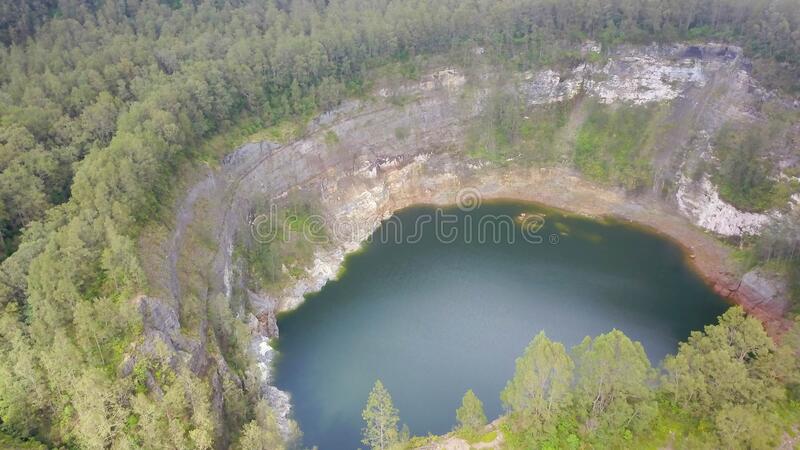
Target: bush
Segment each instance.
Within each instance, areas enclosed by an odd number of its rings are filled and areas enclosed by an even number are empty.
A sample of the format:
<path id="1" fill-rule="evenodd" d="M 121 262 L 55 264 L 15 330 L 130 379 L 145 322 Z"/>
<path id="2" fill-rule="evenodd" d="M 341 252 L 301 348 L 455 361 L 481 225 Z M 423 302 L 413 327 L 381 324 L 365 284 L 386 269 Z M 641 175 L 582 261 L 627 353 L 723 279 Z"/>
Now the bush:
<path id="1" fill-rule="evenodd" d="M 574 163 L 587 177 L 598 182 L 619 184 L 630 190 L 636 190 L 649 186 L 652 181 L 651 157 L 648 142 L 653 130 L 658 106 L 633 106 L 619 105 L 615 107 L 595 103 L 589 106 L 589 115 L 577 134 L 574 157 Z"/>
<path id="2" fill-rule="evenodd" d="M 742 210 L 754 212 L 760 212 L 783 205 L 789 200 L 789 193 L 779 188 L 778 184 L 771 176 L 774 169 L 764 153 L 768 141 L 767 130 L 761 127 L 743 127 L 739 125 L 729 125 L 722 129 L 716 139 L 715 146 L 720 165 L 714 179 L 722 199 Z"/>

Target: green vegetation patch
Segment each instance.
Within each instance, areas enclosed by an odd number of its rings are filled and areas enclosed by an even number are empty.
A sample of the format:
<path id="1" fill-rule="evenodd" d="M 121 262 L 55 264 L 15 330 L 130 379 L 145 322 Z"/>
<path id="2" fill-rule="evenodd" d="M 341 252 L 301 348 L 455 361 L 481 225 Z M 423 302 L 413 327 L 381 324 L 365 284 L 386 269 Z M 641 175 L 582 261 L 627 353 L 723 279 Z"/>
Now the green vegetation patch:
<path id="1" fill-rule="evenodd" d="M 520 95 L 504 92 L 497 92 L 489 96 L 487 107 L 468 132 L 467 149 L 469 156 L 502 164 L 512 158 L 516 163 L 527 162 L 547 163 L 555 161 L 558 154 L 557 147 L 557 133 L 567 123 L 573 102 L 562 102 L 528 108 Z"/>
<path id="2" fill-rule="evenodd" d="M 211 408 L 208 381 L 182 372 L 155 374 L 164 394 L 137 392 L 115 369 L 141 333 L 128 302 L 136 293 L 153 293 L 142 273 L 135 243 L 143 226 L 156 220 L 176 188 L 175 172 L 192 160 L 217 161 L 222 153 L 248 140 L 289 141 L 301 133 L 312 112 L 332 108 L 344 97 L 365 95 L 369 69 L 394 61 L 386 70 L 411 79 L 419 77 L 420 55 L 458 53 L 480 64 L 488 58 L 519 70 L 549 61 L 571 68 L 580 54 L 562 50 L 591 37 L 605 43 L 671 41 L 685 37 L 718 36 L 739 40 L 756 60 L 756 73 L 798 86 L 797 6 L 789 0 L 772 0 L 758 4 L 726 0 L 711 5 L 685 1 L 663 10 L 641 2 L 591 2 L 591 7 L 579 8 L 548 0 L 513 2 L 411 2 L 306 2 L 287 9 L 284 2 L 245 0 L 238 2 L 144 2 L 120 12 L 102 2 L 68 1 L 7 2 L 26 6 L 1 8 L 0 41 L 5 44 L 0 73 L 0 257 L 4 256 L 0 289 L 0 420 L 4 431 L 20 437 L 34 434 L 49 445 L 73 448 L 216 448 L 229 442 L 238 448 L 281 448 L 268 408 L 255 400 L 250 383 L 223 381 L 223 415 L 229 423 L 219 424 Z M 517 98 L 507 105 L 497 101 L 475 141 L 475 150 L 501 161 L 513 154 L 545 159 L 558 119 L 528 126 Z M 245 246 L 244 254 L 264 277 L 281 276 L 284 260 L 290 275 L 312 252 L 297 236 L 303 220 L 290 221 L 280 227 L 291 236 L 263 248 Z M 581 162 L 589 167 L 593 154 L 606 160 L 598 173 L 612 179 L 622 173 L 614 139 L 589 126 Z M 197 334 L 206 299 L 183 294 L 181 332 Z M 222 311 L 210 315 L 216 332 L 233 340 L 234 332 L 224 330 L 231 317 Z M 745 195 L 762 192 L 757 182 Z M 210 361 L 214 361 L 214 342 L 209 342 Z M 735 185 L 723 194 L 735 198 Z M 735 161 L 725 166 L 737 173 Z M 754 208 L 762 204 L 757 193 Z"/>
<path id="3" fill-rule="evenodd" d="M 473 444 L 486 443 L 490 443 L 494 441 L 498 435 L 498 431 L 491 431 L 481 434 L 477 434 L 473 436 L 469 439 L 466 439 L 468 443 Z"/>
<path id="4" fill-rule="evenodd" d="M 279 144 L 285 144 L 301 136 L 306 128 L 312 115 L 308 114 L 301 116 L 291 116 L 273 123 L 268 122 L 256 117 L 242 119 L 234 125 L 210 138 L 199 146 L 198 158 L 212 164 L 216 164 L 223 155 L 240 146 L 247 143 L 265 141 L 275 142 Z"/>
<path id="5" fill-rule="evenodd" d="M 326 241 L 327 234 L 318 215 L 319 207 L 309 199 L 296 195 L 290 197 L 287 203 L 278 207 L 265 204 L 254 209 L 260 223 L 258 227 L 258 236 L 248 236 L 242 240 L 237 248 L 237 255 L 245 260 L 252 288 L 279 289 L 288 279 L 301 277 L 313 258 L 314 251 Z"/>
<path id="6" fill-rule="evenodd" d="M 636 190 L 649 186 L 651 182 L 651 138 L 658 131 L 657 118 L 661 109 L 659 105 L 642 106 L 616 105 L 612 106 L 593 103 L 589 106 L 588 116 L 578 132 L 574 152 L 574 164 L 588 177 L 597 182 L 619 184 L 630 190 Z"/>
<path id="7" fill-rule="evenodd" d="M 47 448 L 44 444 L 34 441 L 18 439 L 8 435 L 0 431 L 0 449 L 9 450 L 44 450 Z"/>
<path id="8" fill-rule="evenodd" d="M 774 177 L 775 168 L 765 154 L 769 142 L 770 128 L 765 126 L 744 126 L 740 124 L 731 124 L 722 128 L 715 140 L 716 155 L 720 161 L 720 165 L 713 178 L 722 199 L 742 210 L 753 212 L 761 212 L 786 205 L 791 195 L 798 187 L 789 182 L 778 182 Z"/>
<path id="9" fill-rule="evenodd" d="M 327 146 L 334 146 L 340 142 L 340 139 L 336 132 L 332 130 L 328 130 L 325 134 L 324 136 L 324 140 Z"/>

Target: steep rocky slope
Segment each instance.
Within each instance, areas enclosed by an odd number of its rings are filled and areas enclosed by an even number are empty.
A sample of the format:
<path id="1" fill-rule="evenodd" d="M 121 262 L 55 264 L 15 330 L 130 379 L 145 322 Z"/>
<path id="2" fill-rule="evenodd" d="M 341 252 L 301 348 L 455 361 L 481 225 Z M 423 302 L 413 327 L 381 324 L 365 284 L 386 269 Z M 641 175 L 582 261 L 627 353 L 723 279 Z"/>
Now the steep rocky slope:
<path id="1" fill-rule="evenodd" d="M 616 48 L 608 57 L 570 67 L 509 74 L 487 66 L 465 71 L 454 67 L 440 68 L 415 81 L 377 83 L 372 98 L 350 101 L 314 119 L 301 138 L 284 145 L 265 142 L 248 143 L 227 156 L 218 168 L 208 170 L 177 205 L 174 228 L 161 244 L 165 252 L 145 260 L 156 296 L 169 306 L 189 295 L 227 304 L 238 317 L 250 317 L 254 356 L 259 360 L 263 392 L 279 414 L 285 431 L 289 432 L 289 397 L 270 385 L 270 366 L 274 353 L 268 341 L 278 335 L 275 313 L 296 307 L 308 292 L 316 291 L 335 276 L 345 255 L 356 249 L 392 211 L 417 203 L 447 204 L 493 198 L 517 198 L 545 203 L 578 213 L 595 216 L 611 215 L 646 225 L 682 243 L 697 268 L 720 293 L 745 306 L 775 329 L 780 329 L 788 298 L 785 283 L 761 268 L 743 275 L 733 261 L 730 249 L 716 238 L 757 234 L 768 223 L 796 206 L 798 201 L 767 212 L 744 212 L 721 199 L 712 174 L 717 162 L 713 140 L 725 123 L 763 121 L 760 104 L 776 101 L 783 109 L 798 110 L 798 102 L 764 90 L 748 74 L 748 64 L 737 47 L 709 44 Z M 617 108 L 654 104 L 663 108 L 658 125 L 665 129 L 651 145 L 653 182 L 649 188 L 632 194 L 612 185 L 589 181 L 571 165 L 575 134 L 585 121 L 589 101 Z M 471 156 L 465 140 L 475 120 L 484 112 L 491 87 L 497 86 L 522 98 L 532 111 L 556 103 L 570 103 L 569 117 L 552 144 L 562 153 L 560 161 L 535 165 L 512 157 L 500 163 Z M 270 212 L 264 205 L 286 206 L 295 192 L 312 199 L 328 238 L 315 244 L 312 261 L 299 271 L 284 270 L 284 283 L 260 287 L 249 278 L 236 246 L 271 238 L 262 218 Z M 799 165 L 797 125 L 777 138 L 769 156 L 784 177 Z M 150 297 L 141 302 L 151 321 L 165 315 Z M 169 333 L 170 326 L 152 324 L 153 333 Z M 591 42 L 579 50 L 586 55 L 598 50 Z M 200 352 L 203 345 L 186 345 Z"/>

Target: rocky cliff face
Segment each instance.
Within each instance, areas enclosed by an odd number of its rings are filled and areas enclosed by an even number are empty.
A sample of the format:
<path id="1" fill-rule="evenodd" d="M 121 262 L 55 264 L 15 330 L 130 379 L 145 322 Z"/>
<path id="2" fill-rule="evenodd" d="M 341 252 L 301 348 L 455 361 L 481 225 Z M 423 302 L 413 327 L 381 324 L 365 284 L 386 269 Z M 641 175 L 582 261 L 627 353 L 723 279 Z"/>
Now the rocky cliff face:
<path id="1" fill-rule="evenodd" d="M 262 370 L 263 392 L 280 416 L 285 430 L 289 430 L 290 398 L 270 385 L 270 366 L 275 353 L 268 342 L 278 334 L 274 313 L 295 308 L 306 294 L 319 289 L 334 276 L 347 253 L 356 250 L 380 223 L 396 210 L 419 202 L 453 204 L 466 188 L 486 198 L 510 197 L 541 202 L 586 215 L 613 215 L 648 225 L 683 243 L 697 267 L 724 294 L 760 313 L 767 320 L 778 320 L 786 305 L 785 293 L 770 288 L 763 274 L 747 274 L 743 279 L 731 261 L 728 249 L 698 227 L 726 237 L 756 233 L 781 211 L 758 214 L 741 211 L 721 200 L 709 174 L 697 169 L 715 163 L 713 136 L 730 119 L 760 120 L 754 104 L 775 98 L 795 109 L 798 104 L 761 89 L 747 74 L 748 64 L 737 47 L 710 44 L 702 46 L 620 47 L 601 62 L 581 64 L 568 70 L 543 69 L 502 78 L 489 68 L 469 77 L 456 68 L 440 68 L 417 81 L 400 84 L 379 83 L 371 99 L 348 102 L 312 121 L 303 138 L 285 145 L 264 142 L 247 144 L 225 158 L 220 168 L 212 170 L 192 189 L 180 206 L 162 268 L 170 275 L 153 281 L 178 301 L 188 290 L 211 301 L 227 301 L 237 315 L 251 314 L 252 352 Z M 666 106 L 668 120 L 675 126 L 657 146 L 654 159 L 654 190 L 633 196 L 617 188 L 590 183 L 569 166 L 534 167 L 509 161 L 502 167 L 471 157 L 463 151 L 465 131 L 484 107 L 487 83 L 502 83 L 532 107 L 588 97 L 609 105 L 660 103 Z M 320 215 L 329 228 L 328 241 L 316 247 L 312 264 L 301 274 L 287 275 L 289 283 L 278 292 L 248 292 L 242 262 L 233 254 L 237 239 L 252 239 L 258 203 L 265 199 L 280 206 L 290 192 L 298 190 L 317 198 L 321 207 Z M 187 249 L 200 233 L 214 238 L 215 249 L 200 259 Z M 782 169 L 798 165 L 797 148 L 774 155 Z M 574 109 L 569 120 L 580 125 L 580 108 Z M 192 288 L 198 278 L 191 273 L 203 275 L 203 289 Z M 167 329 L 155 332 L 174 334 L 169 320 L 161 321 Z M 598 49 L 589 42 L 581 51 L 591 53 Z M 397 96 L 413 99 L 398 105 Z"/>
<path id="2" fill-rule="evenodd" d="M 601 64 L 580 64 L 565 76 L 553 70 L 526 73 L 521 88 L 531 104 L 545 104 L 568 100 L 579 95 L 587 95 L 607 104 L 624 103 L 628 104 L 669 103 L 676 128 L 669 133 L 668 146 L 661 146 L 655 162 L 657 188 L 669 182 L 677 187 L 673 198 L 667 199 L 675 202 L 680 213 L 702 228 L 724 236 L 739 236 L 745 234 L 757 234 L 780 211 L 772 211 L 760 214 L 742 211 L 722 200 L 708 173 L 697 173 L 697 167 L 704 162 L 710 168 L 717 163 L 712 139 L 724 124 L 734 121 L 756 122 L 767 120 L 756 108 L 765 101 L 776 100 L 793 109 L 799 108 L 796 99 L 780 99 L 775 93 L 764 90 L 747 73 L 749 65 L 740 48 L 726 45 L 709 44 L 701 46 L 678 45 L 665 47 L 622 47 L 613 52 L 609 60 Z M 784 148 L 769 155 L 784 169 L 798 166 L 797 132 L 794 128 Z"/>

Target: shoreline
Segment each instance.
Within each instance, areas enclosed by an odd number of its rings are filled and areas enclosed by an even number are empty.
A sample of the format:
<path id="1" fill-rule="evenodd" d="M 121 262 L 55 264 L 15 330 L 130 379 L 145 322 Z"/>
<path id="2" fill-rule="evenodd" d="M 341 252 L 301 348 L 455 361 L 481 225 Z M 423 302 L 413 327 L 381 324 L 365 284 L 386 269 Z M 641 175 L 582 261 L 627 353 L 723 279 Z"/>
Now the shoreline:
<path id="1" fill-rule="evenodd" d="M 459 194 L 466 191 L 478 192 L 481 200 L 510 200 L 530 202 L 567 213 L 597 219 L 608 218 L 644 228 L 672 241 L 681 249 L 687 263 L 717 294 L 761 320 L 770 335 L 777 339 L 792 323 L 783 316 L 789 297 L 778 301 L 762 296 L 755 289 L 741 289 L 745 275 L 731 258 L 732 250 L 708 232 L 701 230 L 669 203 L 652 195 L 630 197 L 621 190 L 600 186 L 586 180 L 573 170 L 555 167 L 489 167 L 468 158 L 461 153 L 443 150 L 437 153 L 414 153 L 389 161 L 368 161 L 359 168 L 323 167 L 268 193 L 258 187 L 257 178 L 246 183 L 204 183 L 199 186 L 208 189 L 201 196 L 213 201 L 208 204 L 216 208 L 217 226 L 207 226 L 217 230 L 218 250 L 210 259 L 213 272 L 220 275 L 215 290 L 230 300 L 233 292 L 244 288 L 243 269 L 232 253 L 236 233 L 251 224 L 244 221 L 250 199 L 266 195 L 273 201 L 281 202 L 291 190 L 301 190 L 318 197 L 325 218 L 361 225 L 348 236 L 334 235 L 332 242 L 315 250 L 313 261 L 299 277 L 293 279 L 279 292 L 270 293 L 263 289 L 255 293 L 245 290 L 253 308 L 249 321 L 252 334 L 251 351 L 260 369 L 262 394 L 274 409 L 281 433 L 288 437 L 294 428 L 291 417 L 291 396 L 273 386 L 275 349 L 272 340 L 279 337 L 276 315 L 295 309 L 304 302 L 306 295 L 318 292 L 328 281 L 338 278 L 346 256 L 359 250 L 364 240 L 386 219 L 398 210 L 418 204 L 450 206 L 458 203 Z M 256 177 L 262 168 L 270 168 L 270 158 L 264 158 L 254 166 L 246 166 Z M 172 247 L 180 248 L 182 226 L 178 227 Z M 175 265 L 168 272 L 178 280 Z M 224 172 L 215 179 L 223 179 L 228 175 Z"/>
<path id="2" fill-rule="evenodd" d="M 371 217 L 375 227 L 343 241 L 335 242 L 331 250 L 316 252 L 314 263 L 305 276 L 294 281 L 278 295 L 276 314 L 288 313 L 304 302 L 306 295 L 316 293 L 329 281 L 337 279 L 347 256 L 359 250 L 362 244 L 381 223 L 397 211 L 418 205 L 449 207 L 455 205 L 459 190 L 468 187 L 481 193 L 481 201 L 515 201 L 528 202 L 546 209 L 556 209 L 560 212 L 601 220 L 607 219 L 621 222 L 668 240 L 680 249 L 687 264 L 716 293 L 732 305 L 742 306 L 748 313 L 758 318 L 773 337 L 779 337 L 792 323 L 785 317 L 787 298 L 779 304 L 751 289 L 741 289 L 745 274 L 732 257 L 733 250 L 716 237 L 694 225 L 663 201 L 648 195 L 632 198 L 621 192 L 595 185 L 567 170 L 548 168 L 523 169 L 510 172 L 527 172 L 528 176 L 496 169 L 463 175 L 442 174 L 432 183 L 441 189 L 426 189 L 421 191 L 412 187 L 416 179 L 408 173 L 420 171 L 410 169 L 423 162 L 400 167 L 385 174 L 386 181 L 382 186 L 385 201 L 375 205 Z M 338 205 L 339 210 L 353 210 L 358 202 L 346 201 Z M 354 214 L 352 220 L 364 220 L 365 214 Z M 477 176 L 476 183 L 466 183 L 472 176 Z M 538 171 L 539 176 L 530 176 Z"/>
<path id="3" fill-rule="evenodd" d="M 583 217 L 598 221 L 608 220 L 632 227 L 666 240 L 679 249 L 687 266 L 726 303 L 743 307 L 747 313 L 759 319 L 769 334 L 776 340 L 793 323 L 784 316 L 784 311 L 754 291 L 740 290 L 744 275 L 732 257 L 733 249 L 708 232 L 702 230 L 676 212 L 669 210 L 669 204 L 649 196 L 630 198 L 619 192 L 601 188 L 581 178 L 576 180 L 560 169 L 543 171 L 550 177 L 573 182 L 570 189 L 561 190 L 556 187 L 537 191 L 529 190 L 531 178 L 516 178 L 516 182 L 497 187 L 494 193 L 488 192 L 496 174 L 484 172 L 481 186 L 488 191 L 481 198 L 488 203 L 505 201 L 529 203 L 543 209 L 555 210 L 563 214 Z M 305 276 L 295 281 L 278 296 L 273 315 L 277 329 L 279 316 L 291 314 L 304 304 L 308 295 L 315 295 L 329 282 L 338 279 L 348 257 L 361 251 L 364 240 L 382 224 L 378 220 L 363 239 L 338 242 L 330 249 L 316 254 L 314 265 Z M 449 180 L 441 185 L 442 189 L 423 192 L 413 192 L 413 178 L 404 175 L 396 178 L 402 180 L 399 184 L 385 183 L 381 188 L 393 190 L 390 200 L 377 207 L 373 217 L 386 219 L 396 212 L 408 208 L 423 205 L 446 208 L 456 205 L 454 199 L 463 184 L 461 178 L 443 176 Z M 270 383 L 275 377 L 279 336 L 268 339 L 256 336 L 257 342 L 267 342 L 269 350 L 261 355 L 269 357 L 260 363 L 265 375 L 266 392 L 276 410 L 281 423 L 288 423 L 292 416 L 292 399 L 289 393 L 281 391 Z M 530 169 L 539 173 L 543 169 Z"/>
<path id="4" fill-rule="evenodd" d="M 257 143 L 252 154 L 255 164 L 239 164 L 225 168 L 208 182 L 199 185 L 208 210 L 203 211 L 205 229 L 216 230 L 217 250 L 209 256 L 212 291 L 223 294 L 230 302 L 234 292 L 244 292 L 251 301 L 252 314 L 249 319 L 252 335 L 251 350 L 261 371 L 262 393 L 276 411 L 280 429 L 287 436 L 291 429 L 291 397 L 272 386 L 274 350 L 268 342 L 279 336 L 276 315 L 295 309 L 304 302 L 306 295 L 319 291 L 329 281 L 337 278 L 347 255 L 358 250 L 379 225 L 396 211 L 418 204 L 450 206 L 458 203 L 460 192 L 478 192 L 481 200 L 503 199 L 530 202 L 567 213 L 601 219 L 605 217 L 642 227 L 672 241 L 681 249 L 687 263 L 717 294 L 761 320 L 770 335 L 777 339 L 792 323 L 783 316 L 789 298 L 768 298 L 755 289 L 741 289 L 746 276 L 732 258 L 732 249 L 711 234 L 698 228 L 672 204 L 651 194 L 632 197 L 621 190 L 602 186 L 587 180 L 574 170 L 557 167 L 517 167 L 491 166 L 445 147 L 433 152 L 417 151 L 392 158 L 368 159 L 354 167 L 346 163 L 322 165 L 282 184 L 280 189 L 270 189 L 262 183 L 276 170 L 274 158 L 289 158 L 286 152 L 270 152 Z M 249 229 L 248 209 L 258 197 L 277 203 L 285 202 L 289 191 L 303 191 L 319 201 L 322 217 L 357 225 L 348 236 L 332 235 L 332 241 L 314 251 L 313 260 L 301 275 L 294 277 L 276 293 L 261 289 L 253 293 L 245 288 L 243 268 L 233 253 L 236 234 Z M 184 230 L 192 220 L 187 213 L 174 234 L 173 254 L 180 248 Z M 176 254 L 166 271 L 172 280 L 179 280 L 179 258 Z M 302 140 L 286 147 L 309 151 Z M 246 176 L 238 177 L 239 170 L 246 170 Z M 186 201 L 196 200 L 191 195 Z"/>
<path id="5" fill-rule="evenodd" d="M 488 155 L 486 160 L 471 157 L 466 142 L 474 120 L 484 112 L 491 82 L 499 80 L 491 67 L 481 67 L 478 78 L 450 67 L 428 73 L 415 81 L 380 80 L 369 98 L 351 99 L 313 119 L 301 134 L 284 143 L 261 141 L 244 144 L 222 158 L 218 167 L 203 166 L 182 199 L 176 199 L 175 222 L 164 229 L 156 227 L 152 239 L 141 239 L 143 262 L 153 294 L 178 304 L 188 293 L 207 301 L 224 301 L 250 326 L 251 352 L 261 370 L 261 395 L 271 403 L 285 436 L 291 430 L 291 399 L 272 385 L 273 340 L 279 337 L 276 315 L 297 308 L 307 296 L 340 276 L 344 262 L 380 224 L 398 210 L 418 204 L 454 206 L 462 189 L 480 192 L 480 198 L 531 202 L 568 213 L 602 220 L 607 217 L 656 234 L 677 244 L 690 268 L 721 297 L 759 319 L 774 339 L 792 323 L 784 317 L 790 299 L 784 282 L 762 268 L 746 273 L 733 258 L 734 250 L 715 236 L 756 233 L 765 216 L 752 217 L 723 202 L 706 177 L 701 181 L 686 177 L 695 162 L 706 160 L 714 136 L 726 118 L 736 117 L 764 95 L 741 70 L 741 63 L 710 51 L 705 59 L 692 60 L 694 76 L 686 73 L 682 47 L 621 47 L 603 66 L 579 66 L 564 80 L 549 69 L 516 74 L 503 85 L 512 86 L 528 107 L 560 103 L 577 95 L 575 80 L 603 87 L 590 93 L 598 102 L 611 105 L 664 104 L 673 118 L 694 116 L 692 127 L 682 125 L 668 135 L 668 145 L 654 153 L 655 186 L 671 180 L 669 197 L 650 192 L 631 197 L 621 189 L 590 182 L 568 167 L 578 130 L 587 120 L 585 107 L 570 108 L 568 120 L 551 144 L 557 156 L 546 160 L 555 166 L 537 167 L 523 155 Z M 256 205 L 287 203 L 288 193 L 301 191 L 318 201 L 321 216 L 362 225 L 349 236 L 334 236 L 331 243 L 314 247 L 311 261 L 271 288 L 248 285 L 247 263 L 234 253 L 236 244 L 252 230 Z M 701 130 L 707 139 L 693 142 L 690 128 Z M 392 101 L 398 94 L 415 100 L 399 105 Z M 665 75 L 652 78 L 653 67 Z M 733 106 L 720 115 L 720 106 Z"/>

